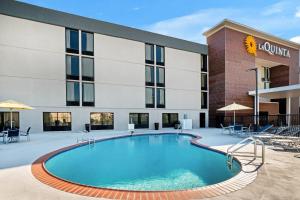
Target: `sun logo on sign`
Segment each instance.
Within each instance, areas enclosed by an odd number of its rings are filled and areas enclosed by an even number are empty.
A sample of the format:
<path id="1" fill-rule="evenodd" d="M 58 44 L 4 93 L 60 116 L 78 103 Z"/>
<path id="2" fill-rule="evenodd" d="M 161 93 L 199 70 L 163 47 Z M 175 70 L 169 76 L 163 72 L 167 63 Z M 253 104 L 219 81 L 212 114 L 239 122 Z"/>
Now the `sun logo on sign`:
<path id="1" fill-rule="evenodd" d="M 249 54 L 254 54 L 252 55 L 256 56 L 257 47 L 256 42 L 253 36 L 247 36 L 245 40 L 245 43 L 246 49 Z"/>

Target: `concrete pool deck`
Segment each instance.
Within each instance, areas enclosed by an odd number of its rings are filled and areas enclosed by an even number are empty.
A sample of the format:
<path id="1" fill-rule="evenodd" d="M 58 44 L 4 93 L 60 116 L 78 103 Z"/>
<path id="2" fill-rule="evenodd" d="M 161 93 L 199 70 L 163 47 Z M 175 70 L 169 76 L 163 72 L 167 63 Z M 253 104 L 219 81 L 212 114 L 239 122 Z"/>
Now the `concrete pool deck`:
<path id="1" fill-rule="evenodd" d="M 82 136 L 82 133 L 38 133 L 31 135 L 31 141 L 27 142 L 23 137 L 20 143 L 0 144 L 0 199 L 11 200 L 22 199 L 41 199 L 45 200 L 50 199 L 94 199 L 91 197 L 87 197 L 64 192 L 57 190 L 42 183 L 35 179 L 31 172 L 31 163 L 39 157 L 45 154 L 60 148 L 71 145 L 76 143 L 76 139 Z M 212 198 L 210 199 L 300 199 L 300 159 L 294 157 L 294 153 L 275 151 L 267 147 L 266 150 L 266 163 L 258 171 L 258 175 L 254 182 L 242 189 L 228 194 Z M 222 135 L 220 129 L 196 129 L 187 132 L 203 136 L 200 143 L 210 146 L 217 149 L 224 150 L 231 144 L 234 144 L 242 139 L 226 135 Z M 99 139 L 116 135 L 129 134 L 125 131 L 99 131 L 90 133 L 95 139 Z M 156 132 L 151 130 L 140 130 L 141 133 L 145 133 Z M 169 130 L 165 129 L 157 132 L 175 132 L 171 129 Z"/>

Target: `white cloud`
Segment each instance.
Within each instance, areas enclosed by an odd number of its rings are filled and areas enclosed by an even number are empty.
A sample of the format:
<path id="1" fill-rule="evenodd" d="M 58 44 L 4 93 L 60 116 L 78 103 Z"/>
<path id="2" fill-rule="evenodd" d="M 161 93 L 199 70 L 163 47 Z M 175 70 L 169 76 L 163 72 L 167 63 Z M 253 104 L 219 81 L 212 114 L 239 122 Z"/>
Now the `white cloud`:
<path id="1" fill-rule="evenodd" d="M 298 36 L 296 36 L 290 39 L 292 41 L 300 44 L 300 35 Z"/>
<path id="2" fill-rule="evenodd" d="M 278 2 L 269 6 L 265 9 L 262 11 L 262 15 L 267 16 L 275 14 L 282 13 L 287 5 L 287 2 L 281 1 L 282 2 Z"/>
<path id="3" fill-rule="evenodd" d="M 141 9 L 140 7 L 136 7 L 132 8 L 132 10 L 137 11 Z"/>
<path id="4" fill-rule="evenodd" d="M 220 8 L 202 9 L 197 12 L 182 16 L 172 18 L 156 22 L 143 28 L 149 31 L 197 42 L 206 43 L 206 38 L 201 34 L 226 18 L 230 19 L 268 33 L 279 36 L 279 37 L 288 38 L 297 31 L 299 31 L 300 18 L 294 17 L 296 7 L 300 6 L 299 2 L 294 2 L 290 1 L 284 4 L 280 2 L 269 7 L 260 9 L 253 9 L 253 7 L 247 7 L 234 9 L 232 8 Z M 269 8 L 273 8 L 272 12 Z"/>
<path id="5" fill-rule="evenodd" d="M 145 27 L 145 29 L 154 32 L 184 39 L 198 42 L 205 43 L 205 39 L 202 33 L 210 28 L 212 24 L 215 24 L 227 17 L 233 16 L 239 12 L 239 10 L 231 9 L 207 9 L 205 10 L 201 10 L 197 12 L 187 15 L 173 18 L 157 22 L 149 26 Z"/>
<path id="6" fill-rule="evenodd" d="M 300 7 L 298 7 L 296 13 L 295 12 L 295 17 L 296 17 L 300 18 Z"/>

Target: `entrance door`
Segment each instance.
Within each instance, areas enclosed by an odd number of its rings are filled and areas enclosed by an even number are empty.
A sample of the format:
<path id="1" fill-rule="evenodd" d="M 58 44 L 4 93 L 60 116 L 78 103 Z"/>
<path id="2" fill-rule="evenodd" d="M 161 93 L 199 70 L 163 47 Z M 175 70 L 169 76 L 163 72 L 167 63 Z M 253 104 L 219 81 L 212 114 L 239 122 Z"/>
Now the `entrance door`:
<path id="1" fill-rule="evenodd" d="M 268 115 L 269 117 L 268 112 L 259 112 L 259 125 L 263 126 L 267 125 L 269 120 L 268 117 Z"/>
<path id="2" fill-rule="evenodd" d="M 206 114 L 204 113 L 200 113 L 200 128 L 205 128 L 205 123 L 206 119 L 205 118 Z"/>

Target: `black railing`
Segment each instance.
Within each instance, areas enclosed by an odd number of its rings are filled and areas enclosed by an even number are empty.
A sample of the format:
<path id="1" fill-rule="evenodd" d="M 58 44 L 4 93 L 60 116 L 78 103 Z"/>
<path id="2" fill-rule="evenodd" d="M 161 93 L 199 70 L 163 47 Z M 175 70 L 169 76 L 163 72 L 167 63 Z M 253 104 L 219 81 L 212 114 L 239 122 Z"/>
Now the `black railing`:
<path id="1" fill-rule="evenodd" d="M 278 114 L 280 115 L 262 115 L 258 116 L 259 125 L 262 126 L 269 124 L 270 124 L 276 127 L 281 126 L 288 126 L 288 125 L 292 126 L 296 125 L 300 125 L 300 115 L 298 114 L 291 114 L 287 115 L 283 114 Z M 255 123 L 255 115 L 237 115 L 235 118 L 235 123 L 237 124 L 241 124 L 245 126 L 254 125 Z M 232 125 L 234 122 L 234 117 L 232 116 L 216 116 L 216 127 L 220 127 L 220 124 L 224 124 L 222 125 L 224 126 Z"/>

